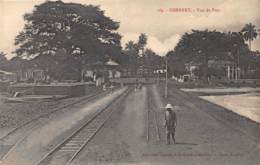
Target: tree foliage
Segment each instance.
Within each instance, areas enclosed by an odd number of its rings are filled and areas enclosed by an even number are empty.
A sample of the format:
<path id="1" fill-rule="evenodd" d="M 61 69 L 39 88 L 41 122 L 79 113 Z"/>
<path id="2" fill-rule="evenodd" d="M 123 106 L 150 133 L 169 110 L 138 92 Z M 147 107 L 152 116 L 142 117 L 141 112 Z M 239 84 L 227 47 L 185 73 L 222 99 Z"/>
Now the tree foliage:
<path id="1" fill-rule="evenodd" d="M 162 69 L 161 68 L 164 63 L 163 57 L 160 56 L 156 54 L 153 50 L 148 48 L 148 49 L 145 50 L 144 57 L 143 56 L 144 60 L 144 65 L 150 69 L 148 70 L 153 70 L 153 71 L 158 69 Z"/>
<path id="2" fill-rule="evenodd" d="M 168 65 L 169 73 L 172 73 L 170 74 L 176 76 L 174 77 L 179 77 L 179 76 L 184 74 L 186 73 L 185 64 L 183 60 L 178 56 L 176 55 L 174 51 L 169 51 L 166 55 L 168 59 Z"/>
<path id="3" fill-rule="evenodd" d="M 52 2 L 48 1 L 40 5 L 36 6 L 32 13 L 25 14 L 24 17 L 26 23 L 22 32 L 21 31 L 14 41 L 18 48 L 16 52 L 19 57 L 28 58 L 30 59 L 39 56 L 46 56 L 50 58 L 57 56 L 54 60 L 58 61 L 61 56 L 58 52 L 64 52 L 65 59 L 73 61 L 78 69 L 81 69 L 83 64 L 89 64 L 98 61 L 104 62 L 108 59 L 107 54 L 114 49 L 121 50 L 120 43 L 121 36 L 116 31 L 119 27 L 119 23 L 104 15 L 104 11 L 100 10 L 99 6 L 86 5 L 71 3 L 64 3 L 61 1 Z M 46 68 L 50 65 L 46 64 Z"/>
<path id="4" fill-rule="evenodd" d="M 135 41 L 130 41 L 126 43 L 125 48 L 123 52 L 124 57 L 123 64 L 127 71 L 128 73 L 129 71 L 132 75 L 136 75 L 138 66 L 138 62 L 139 58 L 138 54 L 139 50 L 136 43 L 133 42 Z"/>
<path id="5" fill-rule="evenodd" d="M 238 55 L 240 59 L 248 59 L 248 49 L 246 44 L 245 44 L 241 34 L 233 32 L 226 33 L 215 31 L 204 30 L 202 31 L 193 29 L 191 33 L 185 33 L 180 40 L 176 46 L 173 53 L 170 54 L 170 56 L 176 56 L 171 59 L 178 60 L 185 64 L 186 63 L 195 63 L 201 66 L 202 77 L 206 80 L 210 73 L 209 72 L 208 63 L 210 60 L 217 61 L 219 60 L 232 61 L 237 64 Z"/>
<path id="6" fill-rule="evenodd" d="M 3 70 L 10 70 L 10 61 L 6 58 L 6 54 L 4 52 L 0 52 L 0 69 Z"/>
<path id="7" fill-rule="evenodd" d="M 140 56 L 143 56 L 144 55 L 144 51 L 145 47 L 147 44 L 147 39 L 148 39 L 146 34 L 142 33 L 141 33 L 138 39 L 137 46 L 139 50 L 140 52 L 141 50 Z"/>
<path id="8" fill-rule="evenodd" d="M 242 29 L 241 32 L 243 36 L 244 39 L 249 42 L 249 48 L 251 51 L 251 42 L 256 38 L 258 34 L 257 31 L 256 26 L 251 23 L 248 23 L 250 24 L 246 24 Z"/>
<path id="9" fill-rule="evenodd" d="M 2 52 L 0 52 L 0 69 L 3 69 L 8 61 L 4 53 Z"/>
<path id="10" fill-rule="evenodd" d="M 139 69 L 139 72 L 143 72 L 141 70 L 150 72 L 150 73 L 157 69 L 161 68 L 162 67 L 163 59 L 158 55 L 151 49 L 150 48 L 146 48 L 148 37 L 146 34 L 142 33 L 141 33 L 138 38 L 138 40 L 137 42 L 131 41 L 127 42 L 125 46 L 125 48 L 123 52 L 125 59 L 124 61 L 127 69 L 129 70 L 136 76 Z"/>

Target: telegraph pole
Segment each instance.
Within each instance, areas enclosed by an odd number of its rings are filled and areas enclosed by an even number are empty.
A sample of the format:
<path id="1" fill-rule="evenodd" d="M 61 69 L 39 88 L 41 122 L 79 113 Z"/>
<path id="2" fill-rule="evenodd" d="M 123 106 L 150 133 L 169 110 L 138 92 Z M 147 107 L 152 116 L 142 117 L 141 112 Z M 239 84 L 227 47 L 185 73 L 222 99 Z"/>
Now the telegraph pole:
<path id="1" fill-rule="evenodd" d="M 166 62 L 166 67 L 165 74 L 166 72 L 165 79 L 165 98 L 169 97 L 168 96 L 168 68 L 167 70 L 168 66 L 168 63 L 167 56 L 165 56 Z"/>

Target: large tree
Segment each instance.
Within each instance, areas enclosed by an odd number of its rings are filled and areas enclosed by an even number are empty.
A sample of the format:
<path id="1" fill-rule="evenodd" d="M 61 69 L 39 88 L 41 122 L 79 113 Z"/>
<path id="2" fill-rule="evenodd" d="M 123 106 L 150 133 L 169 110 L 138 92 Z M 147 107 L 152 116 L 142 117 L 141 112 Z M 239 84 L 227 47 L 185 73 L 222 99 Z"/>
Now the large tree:
<path id="1" fill-rule="evenodd" d="M 138 41 L 136 42 L 132 41 L 128 41 L 125 46 L 124 53 L 124 57 L 127 68 L 131 70 L 135 75 L 138 74 L 138 73 L 143 75 L 144 77 L 144 74 L 149 73 L 149 74 L 154 70 L 158 69 L 161 64 L 162 66 L 162 58 L 155 53 L 152 49 L 146 48 L 148 37 L 146 34 L 142 33 L 141 33 L 138 38 Z"/>
<path id="2" fill-rule="evenodd" d="M 7 70 L 9 71 L 10 69 L 10 61 L 6 58 L 6 54 L 4 52 L 0 52 L 0 69 Z"/>
<path id="3" fill-rule="evenodd" d="M 260 52 L 255 53 L 257 54 L 255 57 L 256 61 L 255 59 L 255 66 L 256 70 L 255 73 L 254 78 L 258 78 L 259 80 L 260 76 Z"/>
<path id="4" fill-rule="evenodd" d="M 167 56 L 168 64 L 168 69 L 170 74 L 176 76 L 174 77 L 179 77 L 181 75 L 185 74 L 186 72 L 184 60 L 183 61 L 179 55 L 178 57 L 174 51 L 170 51 L 165 55 Z"/>
<path id="5" fill-rule="evenodd" d="M 128 41 L 125 45 L 125 48 L 123 52 L 124 58 L 123 63 L 127 71 L 127 72 L 131 73 L 131 76 L 135 76 L 137 72 L 138 64 L 138 60 L 139 56 L 138 55 L 138 50 L 139 52 L 137 44 L 132 41 Z"/>
<path id="6" fill-rule="evenodd" d="M 119 27 L 119 23 L 104 15 L 104 12 L 99 7 L 90 5 L 84 5 L 73 3 L 64 3 L 61 1 L 52 2 L 48 1 L 40 5 L 36 6 L 32 13 L 25 14 L 24 18 L 26 22 L 23 30 L 16 38 L 15 43 L 19 48 L 15 51 L 19 57 L 34 58 L 37 56 L 43 56 L 47 55 L 48 57 L 57 56 L 62 50 L 67 57 L 66 60 L 77 61 L 75 67 L 78 67 L 78 71 L 82 69 L 82 65 L 90 64 L 97 61 L 105 62 L 108 58 L 106 53 L 116 48 L 120 47 L 120 42 L 121 36 L 116 31 Z"/>
<path id="7" fill-rule="evenodd" d="M 227 50 L 229 49 L 230 53 L 229 56 L 229 60 L 233 61 L 234 65 L 237 67 L 241 68 L 246 71 L 251 67 L 253 60 L 252 55 L 250 52 L 250 51 L 243 38 L 243 34 L 239 32 L 240 33 L 234 32 L 230 32 L 225 35 L 227 36 L 226 39 L 227 39 L 226 44 L 228 49 Z"/>
<path id="8" fill-rule="evenodd" d="M 158 69 L 159 68 L 164 64 L 164 60 L 163 57 L 162 57 L 155 53 L 152 49 L 148 48 L 147 48 L 144 53 L 144 62 L 145 66 L 146 66 L 153 69 L 154 70 Z"/>
<path id="9" fill-rule="evenodd" d="M 247 50 L 244 41 L 239 33 L 229 33 L 229 34 L 216 31 L 211 31 L 207 30 L 201 31 L 193 29 L 191 33 L 185 33 L 182 37 L 177 45 L 174 50 L 175 57 L 185 63 L 197 63 L 200 67 L 202 79 L 206 80 L 209 75 L 209 61 L 212 60 L 216 61 L 219 60 L 230 60 L 237 64 L 238 56 L 242 59 L 241 55 L 245 55 Z"/>
<path id="10" fill-rule="evenodd" d="M 5 69 L 6 65 L 7 65 L 8 61 L 5 54 L 6 53 L 0 52 L 0 69 Z"/>
<path id="11" fill-rule="evenodd" d="M 251 42 L 256 38 L 258 34 L 256 28 L 256 26 L 251 23 L 248 24 L 247 24 L 242 28 L 241 32 L 245 40 L 249 42 L 249 48 L 251 51 Z"/>
<path id="12" fill-rule="evenodd" d="M 163 64 L 164 66 L 164 61 L 163 57 L 162 57 L 155 53 L 152 49 L 148 48 L 147 49 L 146 48 L 144 52 L 143 61 L 144 67 L 143 67 L 145 71 L 145 75 L 148 76 L 152 76 L 153 72 L 159 69 L 162 69 Z"/>

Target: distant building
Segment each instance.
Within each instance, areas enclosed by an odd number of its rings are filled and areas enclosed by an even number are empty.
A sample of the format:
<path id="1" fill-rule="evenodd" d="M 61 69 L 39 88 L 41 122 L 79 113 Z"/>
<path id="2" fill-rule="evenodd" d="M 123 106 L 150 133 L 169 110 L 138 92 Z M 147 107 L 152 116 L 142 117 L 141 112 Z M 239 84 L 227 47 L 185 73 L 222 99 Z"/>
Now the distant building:
<path id="1" fill-rule="evenodd" d="M 209 70 L 213 70 L 213 73 L 210 73 L 210 77 L 212 78 L 223 79 L 232 79 L 239 78 L 240 76 L 240 69 L 236 67 L 235 66 L 234 62 L 233 62 L 229 60 L 209 60 L 208 62 L 208 66 Z M 198 78 L 198 73 L 202 64 L 200 63 L 191 62 L 185 64 L 185 68 L 188 72 L 189 73 L 184 75 L 187 77 L 190 77 L 187 79 L 191 80 L 194 80 Z"/>
<path id="2" fill-rule="evenodd" d="M 0 70 L 0 80 L 3 81 L 13 82 L 17 80 L 17 74 L 12 72 L 8 72 L 3 70 Z"/>
<path id="3" fill-rule="evenodd" d="M 83 74 L 84 78 L 85 76 L 85 81 L 92 81 L 96 83 L 96 86 L 99 86 L 104 83 L 106 79 L 119 78 L 122 76 L 122 72 L 119 63 L 116 62 L 110 59 L 109 61 L 104 64 L 100 62 L 98 62 L 95 64 L 93 64 L 91 68 L 88 68 L 84 69 Z"/>
<path id="4" fill-rule="evenodd" d="M 20 70 L 15 73 L 17 73 L 17 77 L 18 81 L 29 82 L 27 81 L 31 82 L 44 81 L 46 77 L 45 76 L 44 71 L 41 69 L 29 68 L 31 69 Z"/>
<path id="5" fill-rule="evenodd" d="M 105 65 L 105 67 L 108 72 L 108 78 L 120 78 L 122 73 L 120 69 L 120 67 L 119 63 L 116 62 L 110 59 Z"/>
<path id="6" fill-rule="evenodd" d="M 226 60 L 209 60 L 208 65 L 208 67 L 219 68 L 227 68 L 229 66 L 233 65 L 233 62 Z"/>
<path id="7" fill-rule="evenodd" d="M 209 60 L 208 65 L 209 68 L 213 68 L 215 71 L 216 72 L 218 70 L 220 72 L 222 72 L 222 74 L 220 73 L 215 73 L 216 74 L 218 79 L 235 79 L 236 75 L 238 79 L 238 73 L 240 78 L 240 73 L 238 68 L 236 66 L 235 68 L 234 62 L 227 60 Z"/>
<path id="8" fill-rule="evenodd" d="M 201 63 L 198 63 L 190 62 L 185 64 L 185 69 L 188 73 L 189 74 L 182 75 L 182 79 L 185 79 L 185 81 L 192 80 L 194 80 L 198 78 L 198 75 L 196 75 L 196 70 L 198 70 L 201 65 Z"/>

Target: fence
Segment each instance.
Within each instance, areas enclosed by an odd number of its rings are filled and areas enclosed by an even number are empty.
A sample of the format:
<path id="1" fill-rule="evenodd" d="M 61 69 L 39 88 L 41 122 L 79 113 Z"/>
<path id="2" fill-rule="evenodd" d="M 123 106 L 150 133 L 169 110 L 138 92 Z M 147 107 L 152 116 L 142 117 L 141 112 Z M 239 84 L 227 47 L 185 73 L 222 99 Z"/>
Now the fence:
<path id="1" fill-rule="evenodd" d="M 112 78 L 108 80 L 111 80 L 109 81 L 113 83 L 117 83 L 121 84 L 119 83 L 130 84 L 141 83 L 145 84 L 149 84 L 154 83 L 156 82 L 156 78 L 136 78 L 132 77 L 134 78 Z"/>

